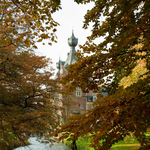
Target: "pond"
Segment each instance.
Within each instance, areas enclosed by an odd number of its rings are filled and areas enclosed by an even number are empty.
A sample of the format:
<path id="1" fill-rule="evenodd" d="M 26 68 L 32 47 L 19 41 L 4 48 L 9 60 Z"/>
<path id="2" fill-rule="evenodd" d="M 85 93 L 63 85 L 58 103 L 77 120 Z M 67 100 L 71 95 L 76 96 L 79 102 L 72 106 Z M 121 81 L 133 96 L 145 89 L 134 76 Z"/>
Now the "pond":
<path id="1" fill-rule="evenodd" d="M 21 147 L 19 147 L 12 150 L 71 150 L 69 147 L 61 143 L 56 143 L 58 142 L 52 143 L 54 144 L 50 146 L 50 143 L 45 143 L 47 142 L 43 143 L 41 141 L 43 140 L 37 140 L 37 138 L 35 137 L 30 137 L 29 140 L 29 142 L 32 144 L 27 146 Z"/>

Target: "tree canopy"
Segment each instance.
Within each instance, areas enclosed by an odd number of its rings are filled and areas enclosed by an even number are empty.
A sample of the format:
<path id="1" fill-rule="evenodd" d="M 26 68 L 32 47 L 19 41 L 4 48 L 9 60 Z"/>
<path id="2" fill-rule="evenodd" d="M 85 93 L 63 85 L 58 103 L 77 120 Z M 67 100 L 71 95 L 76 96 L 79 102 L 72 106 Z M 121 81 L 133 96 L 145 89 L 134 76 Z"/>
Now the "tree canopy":
<path id="1" fill-rule="evenodd" d="M 57 112 L 61 110 L 61 107 L 59 104 L 60 100 L 54 101 L 55 93 L 59 93 L 59 88 L 57 84 L 57 81 L 51 78 L 53 74 L 51 71 L 47 71 L 46 67 L 49 67 L 51 61 L 43 56 L 36 56 L 33 52 L 25 51 L 18 52 L 13 46 L 9 46 L 9 47 L 1 49 L 0 54 L 0 65 L 1 63 L 0 72 L 0 117 L 0 149 L 6 150 L 8 149 L 12 149 L 17 146 L 25 144 L 26 139 L 31 135 L 50 132 L 57 127 L 59 123 L 60 117 Z"/>
<path id="2" fill-rule="evenodd" d="M 57 133 L 63 132 L 61 138 L 69 137 L 68 132 L 76 139 L 80 136 L 88 135 L 92 138 L 91 146 L 99 150 L 108 149 L 116 142 L 123 139 L 124 137 L 132 132 L 137 138 L 141 145 L 141 149 L 150 149 L 149 139 L 146 139 L 145 133 L 150 124 L 149 113 L 150 115 L 150 100 L 149 102 L 150 92 L 149 60 L 150 50 L 150 1 L 144 0 L 93 0 L 76 0 L 77 3 L 85 3 L 94 2 L 94 7 L 90 10 L 88 10 L 84 17 L 84 23 L 83 28 L 87 29 L 90 23 L 93 23 L 92 33 L 87 39 L 86 43 L 80 47 L 80 50 L 76 53 L 77 57 L 76 63 L 69 66 L 68 69 L 68 74 L 62 80 L 62 81 L 68 90 L 73 90 L 75 86 L 81 87 L 83 91 L 93 90 L 98 93 L 97 100 L 94 104 L 95 108 L 82 115 L 71 117 L 69 120 L 70 122 L 61 126 Z M 120 81 L 122 82 L 123 78 L 130 75 L 135 75 L 136 80 L 129 84 L 123 85 L 125 87 L 118 86 Z M 108 92 L 108 96 L 104 97 L 100 94 L 102 90 L 106 90 Z M 140 64 L 141 61 L 143 65 L 143 72 L 135 67 Z M 103 41 L 97 44 L 93 42 L 99 39 L 103 37 Z M 105 21 L 101 22 L 101 17 L 105 17 Z"/>
<path id="3" fill-rule="evenodd" d="M 96 85 L 105 84 L 109 86 L 107 81 L 111 80 L 114 73 L 117 71 L 121 78 L 130 74 L 132 69 L 137 65 L 137 61 L 140 57 L 148 59 L 149 51 L 149 6 L 149 1 L 128 1 L 124 0 L 119 2 L 114 0 L 112 1 L 95 1 L 95 6 L 85 14 L 84 18 L 85 18 L 83 27 L 86 29 L 91 22 L 93 23 L 93 27 L 91 36 L 87 37 L 87 42 L 83 45 L 79 47 L 83 50 L 77 52 L 78 59 L 76 64 L 71 66 L 68 69 L 69 72 L 65 79 L 73 80 L 71 78 L 72 76 L 76 79 L 72 81 L 72 85 L 80 85 L 84 90 L 87 86 L 90 89 L 95 89 L 99 87 Z M 104 37 L 103 41 L 97 44 L 93 43 L 95 39 L 99 39 L 100 37 Z M 133 47 L 140 42 L 142 45 L 138 49 Z M 146 55 L 137 55 L 137 52 L 141 53 L 141 54 L 145 51 Z M 101 22 L 100 23 L 101 17 L 105 17 L 105 21 Z M 83 55 L 87 53 L 92 55 L 86 57 Z M 87 3 L 91 1 L 82 1 L 82 3 Z M 106 80 L 103 78 L 106 77 Z M 141 39 L 140 37 L 144 37 Z"/>
<path id="4" fill-rule="evenodd" d="M 49 39 L 49 43 L 51 46 L 52 42 L 56 42 L 56 36 L 55 34 L 58 23 L 53 20 L 52 15 L 52 14 L 60 9 L 60 1 L 58 0 L 48 0 L 50 1 L 44 0 L 0 0 L 0 21 L 1 29 L 3 30 L 3 27 L 6 31 L 7 29 L 7 34 L 3 34 L 3 32 L 1 34 L 1 39 L 0 43 L 1 47 L 13 44 L 13 45 L 29 47 L 34 46 L 35 49 L 36 47 L 35 42 L 42 42 L 43 39 Z"/>
<path id="5" fill-rule="evenodd" d="M 61 111 L 60 100 L 54 101 L 55 94 L 60 92 L 60 90 L 56 80 L 52 79 L 53 72 L 50 68 L 51 60 L 43 56 L 39 56 L 34 53 L 34 49 L 36 48 L 36 42 L 41 42 L 45 39 L 49 39 L 50 46 L 52 42 L 56 42 L 56 36 L 55 34 L 58 23 L 53 20 L 52 15 L 55 12 L 60 9 L 60 0 L 49 0 L 51 1 L 43 0 L 0 0 L 0 149 L 6 150 L 11 149 L 18 146 L 26 144 L 26 141 L 30 135 L 50 132 L 58 126 L 60 117 L 57 111 Z"/>

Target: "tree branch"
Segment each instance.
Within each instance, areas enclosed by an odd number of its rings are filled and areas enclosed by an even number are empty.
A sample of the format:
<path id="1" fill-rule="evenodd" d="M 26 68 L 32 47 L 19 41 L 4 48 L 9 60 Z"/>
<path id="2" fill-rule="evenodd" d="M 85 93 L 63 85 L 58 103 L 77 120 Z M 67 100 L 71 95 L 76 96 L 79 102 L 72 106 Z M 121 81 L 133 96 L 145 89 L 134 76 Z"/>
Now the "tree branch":
<path id="1" fill-rule="evenodd" d="M 30 23 L 30 22 L 25 12 L 18 4 L 14 2 L 14 0 L 11 1 L 15 4 L 13 5 L 16 5 L 20 10 L 21 8 L 21 10 L 27 19 L 28 23 Z M 26 9 L 26 8 L 25 7 L 25 9 Z"/>
<path id="2" fill-rule="evenodd" d="M 0 48 L 4 48 L 10 46 L 10 45 L 14 45 L 12 42 L 12 40 L 8 45 L 2 46 L 0 46 Z"/>

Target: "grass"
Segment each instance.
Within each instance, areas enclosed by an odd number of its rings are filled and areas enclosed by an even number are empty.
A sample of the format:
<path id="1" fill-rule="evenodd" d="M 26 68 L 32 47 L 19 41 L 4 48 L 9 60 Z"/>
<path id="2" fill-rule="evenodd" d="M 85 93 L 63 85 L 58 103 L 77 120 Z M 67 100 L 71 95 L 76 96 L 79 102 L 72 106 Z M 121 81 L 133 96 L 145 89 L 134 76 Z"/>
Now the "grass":
<path id="1" fill-rule="evenodd" d="M 129 136 L 125 137 L 123 141 L 119 141 L 119 142 L 114 144 L 110 150 L 138 150 L 138 149 L 140 146 L 140 144 L 135 137 L 134 137 Z M 81 137 L 80 136 L 76 142 L 78 149 L 79 150 L 94 150 L 94 148 L 90 147 L 91 142 L 90 144 L 91 139 L 88 139 Z M 71 147 L 72 141 L 66 141 L 66 144 Z M 146 133 L 145 136 L 146 134 L 147 138 L 150 138 L 150 134 Z"/>
<path id="2" fill-rule="evenodd" d="M 124 146 L 120 147 L 114 147 L 109 150 L 138 150 L 139 146 Z"/>
<path id="3" fill-rule="evenodd" d="M 140 146 L 139 142 L 137 141 L 135 137 L 127 137 L 122 141 L 117 142 L 119 143 L 114 144 L 110 150 L 137 150 Z M 90 147 L 90 143 L 91 139 L 88 139 L 81 137 L 77 140 L 76 144 L 77 143 L 78 150 L 94 150 L 94 148 Z M 72 141 L 71 143 L 71 141 L 68 141 L 66 142 L 68 146 L 71 146 Z"/>
<path id="4" fill-rule="evenodd" d="M 140 145 L 136 138 L 135 137 L 131 137 L 129 136 L 127 137 L 122 141 L 117 142 L 119 143 L 114 144 L 110 150 L 119 150 L 117 149 L 122 150 L 137 150 L 140 146 Z"/>
<path id="5" fill-rule="evenodd" d="M 110 150 L 137 150 L 140 146 L 140 145 L 136 138 L 134 137 L 128 137 L 130 136 L 126 137 L 123 141 L 119 141 L 118 143 L 114 144 Z"/>

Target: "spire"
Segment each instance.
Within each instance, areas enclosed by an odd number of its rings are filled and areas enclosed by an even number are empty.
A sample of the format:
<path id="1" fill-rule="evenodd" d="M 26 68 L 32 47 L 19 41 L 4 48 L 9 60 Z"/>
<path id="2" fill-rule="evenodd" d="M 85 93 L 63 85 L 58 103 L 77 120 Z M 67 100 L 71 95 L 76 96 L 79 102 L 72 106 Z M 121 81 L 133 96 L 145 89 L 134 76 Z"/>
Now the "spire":
<path id="1" fill-rule="evenodd" d="M 68 44 L 70 47 L 74 47 L 78 44 L 78 40 L 74 35 L 74 31 L 72 29 L 72 35 L 69 39 L 68 37 Z"/>
<path id="2" fill-rule="evenodd" d="M 61 64 L 60 55 L 59 58 L 59 62 L 56 63 L 56 66 L 59 71 L 60 71 L 60 62 Z"/>
<path id="3" fill-rule="evenodd" d="M 59 60 L 56 64 L 56 68 L 58 69 L 57 73 L 57 77 L 60 77 L 62 71 L 61 71 L 65 63 L 65 61 L 62 61 L 60 56 L 59 55 Z"/>
<path id="4" fill-rule="evenodd" d="M 78 43 L 78 39 L 74 36 L 74 32 L 72 29 L 72 35 L 69 39 L 68 37 L 68 44 L 70 47 L 70 51 L 68 55 L 67 59 L 65 63 L 64 68 L 73 63 L 73 60 L 76 58 L 74 54 L 76 52 L 75 48 Z"/>

